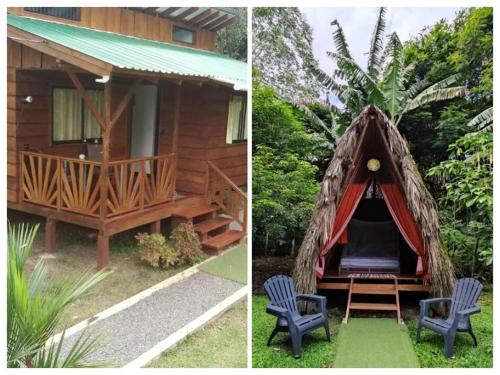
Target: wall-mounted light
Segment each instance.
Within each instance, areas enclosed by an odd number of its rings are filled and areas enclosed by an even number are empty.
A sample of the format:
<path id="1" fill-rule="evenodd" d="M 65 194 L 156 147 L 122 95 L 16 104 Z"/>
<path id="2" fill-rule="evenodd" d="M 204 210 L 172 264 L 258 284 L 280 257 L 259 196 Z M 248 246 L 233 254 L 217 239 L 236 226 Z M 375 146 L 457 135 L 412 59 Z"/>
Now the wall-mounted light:
<path id="1" fill-rule="evenodd" d="M 28 103 L 28 104 L 33 102 L 33 97 L 31 96 L 26 96 L 26 97 L 22 99 L 23 104 L 24 103 Z"/>
<path id="2" fill-rule="evenodd" d="M 375 172 L 379 170 L 380 168 L 380 161 L 376 159 L 369 159 L 367 163 L 367 167 L 370 171 Z"/>
<path id="3" fill-rule="evenodd" d="M 104 75 L 100 78 L 96 78 L 95 81 L 99 83 L 107 83 L 109 81 L 110 77 L 109 75 Z"/>

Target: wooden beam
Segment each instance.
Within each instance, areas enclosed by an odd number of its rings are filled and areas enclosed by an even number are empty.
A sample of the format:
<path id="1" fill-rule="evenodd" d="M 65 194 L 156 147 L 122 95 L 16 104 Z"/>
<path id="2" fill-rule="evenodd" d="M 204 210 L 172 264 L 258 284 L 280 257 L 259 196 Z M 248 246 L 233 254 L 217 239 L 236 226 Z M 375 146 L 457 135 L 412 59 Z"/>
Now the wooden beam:
<path id="1" fill-rule="evenodd" d="M 177 155 L 178 149 L 179 128 L 180 118 L 180 109 L 182 93 L 182 86 L 179 85 L 175 87 L 174 101 L 173 124 L 172 147 L 172 153 Z"/>
<path id="2" fill-rule="evenodd" d="M 228 15 L 226 14 L 221 17 L 216 19 L 213 21 L 209 23 L 204 26 L 202 27 L 209 30 L 213 27 L 220 24 L 220 23 L 225 21 L 228 17 Z"/>
<path id="3" fill-rule="evenodd" d="M 75 73 L 69 70 L 66 71 L 78 92 L 82 98 L 87 108 L 90 112 L 93 117 L 98 123 L 103 131 L 104 131 L 107 125 L 106 125 L 105 121 L 99 113 L 94 102 L 90 97 Z"/>
<path id="4" fill-rule="evenodd" d="M 98 250 L 97 267 L 99 269 L 101 269 L 107 266 L 109 262 L 109 235 L 106 234 L 100 231 L 98 235 L 97 242 L 97 252 Z"/>
<path id="5" fill-rule="evenodd" d="M 197 11 L 200 8 L 198 7 L 191 7 L 186 10 L 182 12 L 176 16 L 172 18 L 174 20 L 183 21 L 185 17 L 186 17 Z"/>
<path id="6" fill-rule="evenodd" d="M 215 11 L 211 9 L 207 9 L 198 15 L 192 18 L 192 19 L 188 22 L 196 25 L 199 22 L 212 15 Z"/>
<path id="7" fill-rule="evenodd" d="M 16 28 L 9 25 L 7 32 L 8 37 L 14 41 L 50 56 L 64 61 L 70 64 L 85 70 L 86 71 L 98 75 L 109 75 L 113 69 L 113 65 L 104 62 L 79 52 L 35 35 Z"/>
<path id="8" fill-rule="evenodd" d="M 168 17 L 173 13 L 179 9 L 181 9 L 181 7 L 168 7 L 168 8 L 164 10 L 165 11 L 159 13 L 159 16 L 164 17 Z"/>
<path id="9" fill-rule="evenodd" d="M 55 220 L 51 218 L 47 218 L 46 220 L 45 227 L 45 251 L 50 254 L 50 253 L 54 253 L 56 250 L 56 222 Z"/>
<path id="10" fill-rule="evenodd" d="M 217 11 L 213 11 L 215 12 L 211 14 L 211 15 L 203 19 L 202 19 L 194 24 L 196 26 L 201 26 L 201 25 L 211 21 L 219 17 L 220 15 L 221 14 Z"/>
<path id="11" fill-rule="evenodd" d="M 214 27 L 210 29 L 210 31 L 215 32 L 223 28 L 232 24 L 236 23 L 238 19 L 237 17 L 233 17 L 221 23 Z"/>
<path id="12" fill-rule="evenodd" d="M 111 119 L 110 124 L 110 125 L 111 130 L 120 117 L 128 104 L 136 92 L 138 87 L 142 80 L 138 77 L 129 88 L 127 92 L 117 107 Z"/>
<path id="13" fill-rule="evenodd" d="M 110 141 L 111 129 L 109 125 L 111 117 L 111 82 L 109 81 L 104 84 L 104 117 L 106 126 L 105 127 L 102 134 L 103 146 L 103 157 L 101 167 L 99 184 L 100 192 L 100 217 L 103 222 L 106 219 L 107 213 L 108 185 L 109 175 L 108 165 L 110 158 Z"/>

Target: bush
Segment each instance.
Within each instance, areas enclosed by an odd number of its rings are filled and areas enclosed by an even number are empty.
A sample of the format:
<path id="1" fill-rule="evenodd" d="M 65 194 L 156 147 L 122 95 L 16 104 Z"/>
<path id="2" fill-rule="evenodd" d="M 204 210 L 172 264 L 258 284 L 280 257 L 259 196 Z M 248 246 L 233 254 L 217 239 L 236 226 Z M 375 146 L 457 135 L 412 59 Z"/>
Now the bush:
<path id="1" fill-rule="evenodd" d="M 180 252 L 173 244 L 166 241 L 165 237 L 161 234 L 138 233 L 135 237 L 138 241 L 139 245 L 139 249 L 140 259 L 155 268 L 161 268 L 166 269 L 176 265 L 180 262 L 181 256 Z"/>
<path id="2" fill-rule="evenodd" d="M 173 231 L 171 237 L 170 237 L 173 242 L 175 247 L 180 254 L 181 259 L 182 263 L 190 265 L 194 264 L 202 260 L 204 256 L 202 249 L 201 242 L 198 235 L 195 231 L 192 223 L 182 223 L 177 226 Z"/>

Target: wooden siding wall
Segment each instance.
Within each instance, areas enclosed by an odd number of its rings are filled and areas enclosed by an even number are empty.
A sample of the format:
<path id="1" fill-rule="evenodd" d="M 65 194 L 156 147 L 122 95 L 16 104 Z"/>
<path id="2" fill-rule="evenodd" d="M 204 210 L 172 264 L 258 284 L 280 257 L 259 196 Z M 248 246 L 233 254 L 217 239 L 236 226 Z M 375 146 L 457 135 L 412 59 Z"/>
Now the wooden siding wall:
<path id="1" fill-rule="evenodd" d="M 8 68 L 7 132 L 8 138 L 7 163 L 8 201 L 17 202 L 18 176 L 18 158 L 17 151 L 23 150 L 25 145 L 36 151 L 63 156 L 76 157 L 81 153 L 86 153 L 86 147 L 84 143 L 62 144 L 52 144 L 51 137 L 51 93 L 54 86 L 74 88 L 66 73 L 49 69 L 56 67 L 54 59 L 14 42 L 8 39 Z M 111 136 L 111 157 L 116 160 L 128 158 L 130 153 L 129 146 L 132 101 L 114 127 Z M 127 86 L 123 84 L 114 84 L 112 94 L 112 106 L 116 107 L 127 90 Z M 89 76 L 79 75 L 86 88 L 103 88 Z M 29 95 L 33 97 L 33 103 L 23 103 L 22 99 Z"/>
<path id="2" fill-rule="evenodd" d="M 199 28 L 193 28 L 192 25 L 177 22 L 173 22 L 165 19 L 135 11 L 116 7 L 81 7 L 81 21 L 74 21 L 27 12 L 25 12 L 23 7 L 10 7 L 7 12 L 37 18 L 41 18 L 80 26 L 123 34 L 153 40 L 172 43 L 207 50 L 215 50 L 215 33 L 210 31 Z M 192 29 L 196 32 L 196 37 L 195 44 L 189 44 L 172 41 L 172 31 L 173 25 L 177 25 Z"/>
<path id="3" fill-rule="evenodd" d="M 177 190 L 182 192 L 202 194 L 206 188 L 207 160 L 211 160 L 238 185 L 242 186 L 247 184 L 247 143 L 226 144 L 226 130 L 230 92 L 226 89 L 205 85 L 201 87 L 189 84 L 183 84 L 180 113 L 178 153 L 177 174 Z M 161 109 L 159 115 L 159 132 L 158 153 L 171 153 L 171 144 L 173 129 L 173 93 L 175 89 L 174 85 L 166 83 L 160 86 Z"/>

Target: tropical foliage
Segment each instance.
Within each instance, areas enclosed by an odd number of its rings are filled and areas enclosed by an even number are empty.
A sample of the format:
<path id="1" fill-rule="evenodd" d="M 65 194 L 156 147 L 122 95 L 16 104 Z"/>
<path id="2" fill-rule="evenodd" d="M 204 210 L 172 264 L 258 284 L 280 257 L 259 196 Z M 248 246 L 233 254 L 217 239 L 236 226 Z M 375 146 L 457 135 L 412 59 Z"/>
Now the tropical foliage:
<path id="1" fill-rule="evenodd" d="M 242 61 L 247 61 L 247 8 L 243 7 L 239 7 L 237 8 L 231 8 L 234 13 L 238 16 L 238 22 L 225 27 L 216 32 L 215 45 L 216 51 Z"/>
<path id="2" fill-rule="evenodd" d="M 465 86 L 452 86 L 462 81 L 460 74 L 450 75 L 437 81 L 430 81 L 425 77 L 421 77 L 412 84 L 408 82 L 414 68 L 413 64 L 409 64 L 405 58 L 404 47 L 396 33 L 392 33 L 384 47 L 386 22 L 385 18 L 386 8 L 380 8 L 378 18 L 373 32 L 369 52 L 367 66 L 365 70 L 353 59 L 341 25 L 336 19 L 331 23 L 334 28 L 333 39 L 335 51 L 327 53 L 336 63 L 337 67 L 331 76 L 312 65 L 312 69 L 326 90 L 336 95 L 349 113 L 356 116 L 367 104 L 373 104 L 387 113 L 393 122 L 398 125 L 403 115 L 431 102 L 446 100 L 465 95 L 466 91 Z"/>
<path id="3" fill-rule="evenodd" d="M 38 228 L 24 224 L 14 226 L 9 224 L 8 229 L 7 299 L 7 361 L 8 367 L 93 367 L 104 364 L 86 362 L 86 357 L 99 345 L 99 338 L 92 337 L 87 331 L 83 332 L 66 354 L 63 354 L 64 332 L 58 341 L 49 339 L 54 335 L 59 322 L 60 315 L 64 308 L 83 296 L 95 285 L 109 275 L 110 271 L 100 271 L 90 276 L 86 274 L 75 280 L 70 280 L 56 285 L 51 283 L 43 259 L 37 263 L 30 275 L 27 274 L 26 265 Z"/>

